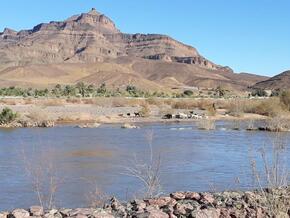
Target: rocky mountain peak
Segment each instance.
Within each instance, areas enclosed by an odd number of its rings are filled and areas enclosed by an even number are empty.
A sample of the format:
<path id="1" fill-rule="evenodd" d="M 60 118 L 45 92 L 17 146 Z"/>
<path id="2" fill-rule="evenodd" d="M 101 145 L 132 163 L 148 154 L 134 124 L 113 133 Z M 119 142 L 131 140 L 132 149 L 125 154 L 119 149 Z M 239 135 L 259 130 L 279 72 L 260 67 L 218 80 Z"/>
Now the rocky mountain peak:
<path id="1" fill-rule="evenodd" d="M 24 30 L 17 32 L 9 29 L 5 29 L 0 38 L 0 48 L 5 46 L 9 49 L 2 52 L 0 56 L 0 66 L 4 64 L 10 66 L 19 66 L 32 64 L 75 63 L 90 63 L 101 62 L 107 58 L 116 58 L 122 56 L 136 57 L 145 59 L 156 60 L 167 62 L 174 62 L 191 65 L 196 65 L 203 68 L 215 70 L 231 71 L 231 69 L 221 67 L 206 59 L 193 47 L 182 43 L 166 35 L 158 34 L 128 34 L 120 32 L 116 27 L 115 23 L 108 17 L 93 8 L 90 11 L 73 16 L 63 21 L 52 21 L 48 23 L 43 23 L 36 25 L 32 30 Z"/>
<path id="2" fill-rule="evenodd" d="M 93 31 L 99 32 L 103 34 L 115 34 L 120 32 L 116 27 L 114 22 L 108 18 L 108 17 L 103 14 L 99 13 L 96 9 L 92 8 L 89 12 L 80 14 L 81 15 L 76 15 L 70 18 L 64 22 L 64 27 L 66 27 L 66 29 L 76 30 Z"/>
<path id="3" fill-rule="evenodd" d="M 88 13 L 88 14 L 93 15 L 101 16 L 100 15 L 102 14 L 100 13 L 98 11 L 97 12 L 95 8 L 92 8 Z"/>

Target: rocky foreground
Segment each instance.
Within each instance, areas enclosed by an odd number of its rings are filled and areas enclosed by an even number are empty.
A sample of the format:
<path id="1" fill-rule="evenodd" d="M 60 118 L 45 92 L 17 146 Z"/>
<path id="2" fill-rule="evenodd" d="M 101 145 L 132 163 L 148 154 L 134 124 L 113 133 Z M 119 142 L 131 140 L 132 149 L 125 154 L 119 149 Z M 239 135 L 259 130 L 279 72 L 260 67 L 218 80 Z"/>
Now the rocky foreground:
<path id="1" fill-rule="evenodd" d="M 191 217 L 194 218 L 231 218 L 235 217 L 239 218 L 246 217 L 244 218 L 256 217 L 260 218 L 265 217 L 277 217 L 282 218 L 290 217 L 290 188 L 282 189 L 268 189 L 258 192 L 234 192 L 212 193 L 180 192 L 173 193 L 169 196 L 140 200 L 136 200 L 126 203 L 122 203 L 113 197 L 103 208 L 89 208 L 67 209 L 57 209 L 45 210 L 39 206 L 33 206 L 28 210 L 20 209 L 16 209 L 11 212 L 4 212 L 0 213 L 0 218 L 20 218 L 31 217 L 60 218 L 69 217 L 84 218 L 88 217 L 103 218 L 126 217 L 147 218 L 145 217 L 158 218 Z"/>

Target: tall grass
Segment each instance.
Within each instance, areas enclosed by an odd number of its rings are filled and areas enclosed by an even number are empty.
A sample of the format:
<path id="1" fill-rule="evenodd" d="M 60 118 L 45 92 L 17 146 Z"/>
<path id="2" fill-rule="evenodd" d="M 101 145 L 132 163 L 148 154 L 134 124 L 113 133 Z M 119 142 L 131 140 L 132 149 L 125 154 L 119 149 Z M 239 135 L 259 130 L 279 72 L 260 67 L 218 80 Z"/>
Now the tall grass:
<path id="1" fill-rule="evenodd" d="M 274 133 L 275 135 L 270 149 L 267 149 L 265 146 L 259 150 L 259 158 L 262 162 L 261 166 L 257 166 L 257 158 L 251 157 L 251 160 L 250 160 L 253 178 L 255 186 L 259 188 L 263 198 L 260 206 L 264 205 L 268 213 L 269 217 L 286 217 L 289 212 L 290 206 L 290 198 L 289 194 L 285 189 L 289 184 L 289 167 L 287 161 L 287 157 L 286 153 L 287 145 L 286 141 L 285 134 L 281 133 Z"/>

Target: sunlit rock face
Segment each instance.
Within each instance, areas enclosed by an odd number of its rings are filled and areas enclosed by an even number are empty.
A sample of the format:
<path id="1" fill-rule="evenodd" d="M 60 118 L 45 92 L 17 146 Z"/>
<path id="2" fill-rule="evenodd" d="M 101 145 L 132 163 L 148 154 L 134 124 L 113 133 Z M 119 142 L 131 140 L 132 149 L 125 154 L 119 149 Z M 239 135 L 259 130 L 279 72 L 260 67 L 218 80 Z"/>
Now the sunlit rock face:
<path id="1" fill-rule="evenodd" d="M 195 48 L 181 43 L 166 35 L 154 34 L 125 34 L 119 31 L 113 21 L 106 16 L 98 12 L 94 8 L 87 13 L 83 13 L 79 15 L 75 15 L 63 21 L 53 21 L 49 23 L 43 23 L 36 26 L 30 30 L 22 30 L 18 32 L 7 28 L 0 34 L 0 65 L 17 66 L 22 66 L 32 64 L 71 63 L 87 63 L 102 62 L 107 58 L 114 58 L 122 56 L 129 56 L 161 61 L 185 63 L 199 66 L 210 69 L 216 69 L 221 68 L 218 66 L 201 56 Z"/>

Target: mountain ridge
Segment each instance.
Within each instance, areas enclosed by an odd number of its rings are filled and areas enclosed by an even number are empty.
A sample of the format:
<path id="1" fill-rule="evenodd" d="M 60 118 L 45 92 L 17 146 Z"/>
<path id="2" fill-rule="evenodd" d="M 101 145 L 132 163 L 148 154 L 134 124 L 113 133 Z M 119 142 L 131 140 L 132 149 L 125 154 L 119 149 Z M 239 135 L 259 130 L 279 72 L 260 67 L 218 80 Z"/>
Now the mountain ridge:
<path id="1" fill-rule="evenodd" d="M 15 31 L 6 27 L 0 35 L 0 73 L 0 84 L 4 79 L 8 84 L 12 77 L 12 72 L 24 71 L 33 65 L 46 65 L 49 72 L 49 65 L 64 64 L 87 64 L 106 65 L 103 63 L 111 63 L 121 61 L 120 66 L 114 65 L 116 69 L 104 70 L 113 77 L 120 77 L 117 73 L 119 68 L 123 70 L 120 74 L 127 75 L 128 72 L 135 75 L 140 76 L 147 81 L 146 83 L 154 82 L 158 84 L 158 80 L 154 81 L 154 78 L 158 78 L 163 81 L 166 81 L 166 77 L 174 77 L 179 85 L 189 86 L 192 85 L 210 87 L 222 84 L 233 86 L 233 88 L 244 89 L 248 86 L 266 78 L 256 76 L 240 75 L 246 83 L 243 84 L 238 81 L 231 81 L 230 77 L 236 77 L 231 68 L 218 65 L 200 55 L 196 48 L 185 44 L 176 40 L 169 36 L 161 34 L 134 34 L 122 33 L 111 19 L 101 13 L 97 12 L 94 8 L 90 11 L 79 15 L 74 15 L 63 21 L 52 21 L 48 23 L 41 23 L 28 30 Z M 217 75 L 229 74 L 227 76 L 215 81 L 210 81 L 207 86 L 203 80 L 201 85 L 194 81 L 198 73 L 198 78 L 203 77 L 197 72 L 204 72 L 204 80 L 209 80 L 220 76 Z M 150 74 L 156 74 L 155 76 L 147 77 L 142 73 L 145 69 L 139 69 L 136 65 L 153 70 L 155 71 L 146 70 Z M 172 73 L 160 72 L 159 68 L 165 68 Z M 66 82 L 73 83 L 77 80 L 72 78 Z M 181 71 L 180 76 L 175 73 L 174 70 Z M 127 59 L 129 66 L 125 66 L 124 60 Z M 167 88 L 173 88 L 166 85 L 161 84 Z M 22 79 L 18 74 L 17 80 Z M 168 69 L 170 65 L 174 69 Z M 180 64 L 178 68 L 175 64 Z M 158 64 L 158 68 L 153 66 Z M 100 84 L 96 80 L 95 84 Z M 20 68 L 17 70 L 12 67 Z M 93 75 L 98 72 L 92 72 Z M 18 82 L 13 79 L 14 83 Z M 134 65 L 135 62 L 140 63 Z"/>

